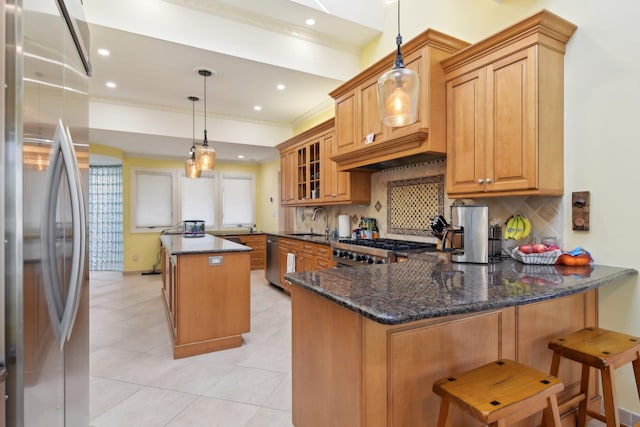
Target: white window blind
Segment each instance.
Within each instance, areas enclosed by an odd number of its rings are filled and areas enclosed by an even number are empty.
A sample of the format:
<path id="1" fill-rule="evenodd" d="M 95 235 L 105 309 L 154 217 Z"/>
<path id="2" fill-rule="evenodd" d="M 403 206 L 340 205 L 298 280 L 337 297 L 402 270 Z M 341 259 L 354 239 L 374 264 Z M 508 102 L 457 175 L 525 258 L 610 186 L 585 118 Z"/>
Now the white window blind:
<path id="1" fill-rule="evenodd" d="M 246 226 L 252 226 L 255 222 L 255 184 L 254 177 L 250 175 L 229 175 L 223 174 L 222 179 L 222 188 L 223 194 L 222 201 L 223 227 Z"/>
<path id="2" fill-rule="evenodd" d="M 181 176 L 181 216 L 182 220 L 203 220 L 207 229 L 214 228 L 217 224 L 216 218 L 217 184 L 216 175 L 202 173 L 201 177 L 197 179 L 186 177 L 183 173 Z"/>
<path id="3" fill-rule="evenodd" d="M 168 228 L 174 226 L 174 221 L 176 186 L 175 184 L 176 176 L 175 170 L 148 170 L 132 168 L 132 172 L 133 180 L 131 192 L 132 206 L 132 224 L 131 228 L 133 232 L 142 232 L 155 230 L 157 228 Z"/>

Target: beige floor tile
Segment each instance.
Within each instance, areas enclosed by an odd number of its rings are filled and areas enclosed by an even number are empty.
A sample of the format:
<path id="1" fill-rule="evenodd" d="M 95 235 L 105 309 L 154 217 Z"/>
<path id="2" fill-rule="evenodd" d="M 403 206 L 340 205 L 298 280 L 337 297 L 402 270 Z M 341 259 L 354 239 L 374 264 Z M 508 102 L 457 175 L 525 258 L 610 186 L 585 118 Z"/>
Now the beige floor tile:
<path id="1" fill-rule="evenodd" d="M 113 407 L 91 421 L 92 427 L 106 427 L 123 426 L 150 427 L 163 426 L 167 424 L 179 414 L 188 406 L 197 399 L 197 396 L 173 391 L 151 388 L 143 388 L 131 396 Z"/>
<path id="2" fill-rule="evenodd" d="M 200 397 L 171 421 L 167 425 L 167 427 L 195 427 L 199 426 L 206 427 L 241 427 L 246 426 L 250 419 L 254 417 L 260 408 L 257 406 L 205 397 Z"/>
<path id="3" fill-rule="evenodd" d="M 286 375 L 285 373 L 276 372 L 259 369 L 241 367 L 237 366 L 210 389 L 203 393 L 206 396 L 255 405 L 261 405 L 269 397 L 282 381 Z"/>
<path id="4" fill-rule="evenodd" d="M 91 377 L 90 382 L 90 419 L 94 419 L 100 415 L 123 401 L 141 389 L 142 386 L 100 378 Z"/>
<path id="5" fill-rule="evenodd" d="M 91 417 L 93 426 L 113 425 L 158 426 L 291 426 L 291 349 L 290 298 L 266 282 L 263 271 L 253 271 L 251 277 L 251 333 L 243 335 L 243 347 L 174 360 L 160 292 L 161 275 L 126 275 L 110 272 L 92 272 L 90 285 L 91 315 L 90 357 L 91 371 Z"/>
<path id="6" fill-rule="evenodd" d="M 293 427 L 290 412 L 265 408 L 261 408 L 257 413 L 246 425 L 248 427 Z"/>

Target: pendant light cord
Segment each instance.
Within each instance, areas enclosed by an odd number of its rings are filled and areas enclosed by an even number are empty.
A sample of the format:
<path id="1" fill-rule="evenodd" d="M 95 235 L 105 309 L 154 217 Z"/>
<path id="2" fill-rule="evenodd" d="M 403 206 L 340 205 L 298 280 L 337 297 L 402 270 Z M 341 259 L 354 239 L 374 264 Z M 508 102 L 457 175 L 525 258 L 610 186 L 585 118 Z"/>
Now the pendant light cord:
<path id="1" fill-rule="evenodd" d="M 195 97 L 192 97 L 192 147 L 192 156 L 196 155 L 195 154 L 195 104 Z"/>
<path id="2" fill-rule="evenodd" d="M 204 74 L 204 139 L 205 145 L 207 142 L 207 128 L 206 124 L 207 110 L 206 111 L 207 103 L 207 93 L 206 84 L 207 76 L 208 75 Z"/>
<path id="3" fill-rule="evenodd" d="M 402 37 L 400 31 L 400 0 L 397 0 L 397 21 L 398 33 L 396 39 L 397 50 L 393 68 L 404 68 L 404 64 L 401 51 Z"/>

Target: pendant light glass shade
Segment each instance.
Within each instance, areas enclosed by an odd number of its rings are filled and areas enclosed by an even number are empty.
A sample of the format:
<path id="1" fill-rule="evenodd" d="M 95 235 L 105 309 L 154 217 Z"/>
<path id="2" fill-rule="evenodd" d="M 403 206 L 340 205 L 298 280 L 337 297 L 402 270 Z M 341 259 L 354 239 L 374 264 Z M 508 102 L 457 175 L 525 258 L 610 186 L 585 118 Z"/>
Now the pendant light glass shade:
<path id="1" fill-rule="evenodd" d="M 383 125 L 396 127 L 405 126 L 416 122 L 419 96 L 420 79 L 417 73 L 412 70 L 405 68 L 401 51 L 402 38 L 400 34 L 400 1 L 398 0 L 398 34 L 396 40 L 397 50 L 393 68 L 381 75 L 377 83 L 377 90 L 380 115 Z"/>
<path id="2" fill-rule="evenodd" d="M 215 149 L 208 144 L 206 124 L 206 78 L 212 75 L 212 71 L 205 69 L 199 69 L 197 73 L 204 77 L 204 137 L 203 144 L 197 148 L 195 157 L 198 165 L 201 171 L 213 170 L 215 165 L 216 155 Z"/>
<path id="3" fill-rule="evenodd" d="M 200 99 L 194 96 L 191 96 L 187 98 L 192 101 L 193 110 L 192 145 L 190 152 L 190 156 L 185 162 L 185 172 L 187 177 L 192 178 L 199 178 L 201 175 L 201 170 L 196 160 L 195 133 L 195 102 Z"/>

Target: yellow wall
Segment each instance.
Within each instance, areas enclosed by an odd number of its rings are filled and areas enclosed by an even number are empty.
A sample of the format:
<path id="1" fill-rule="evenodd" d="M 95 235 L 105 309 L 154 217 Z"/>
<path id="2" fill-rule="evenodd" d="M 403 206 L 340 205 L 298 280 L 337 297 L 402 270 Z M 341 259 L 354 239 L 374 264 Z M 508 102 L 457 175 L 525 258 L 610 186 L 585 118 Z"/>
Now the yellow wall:
<path id="1" fill-rule="evenodd" d="M 89 147 L 89 155 L 100 155 L 107 156 L 120 159 L 124 159 L 124 153 L 116 148 L 106 146 L 98 144 L 91 144 Z"/>
<path id="2" fill-rule="evenodd" d="M 280 174 L 280 160 L 276 159 L 267 163 L 261 164 L 258 179 L 260 184 L 257 199 L 257 203 L 261 208 L 259 219 L 261 226 L 257 229 L 268 232 L 274 232 L 278 231 L 278 219 L 280 204 L 280 192 L 279 188 Z"/>
<path id="3" fill-rule="evenodd" d="M 297 135 L 325 121 L 335 116 L 335 109 L 332 107 L 322 112 L 317 115 L 312 117 L 304 122 L 294 127 L 293 135 Z"/>

